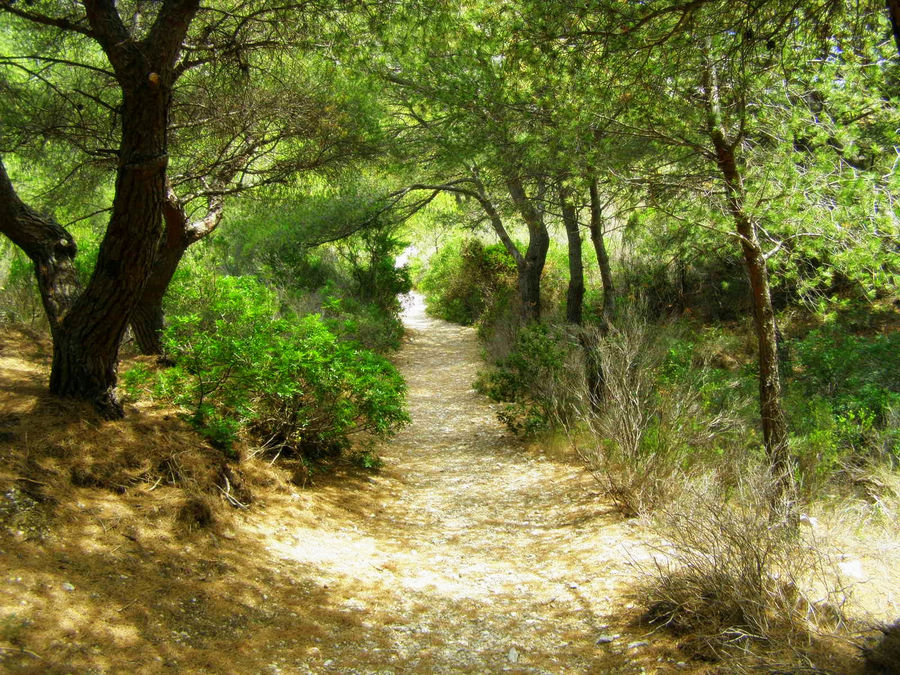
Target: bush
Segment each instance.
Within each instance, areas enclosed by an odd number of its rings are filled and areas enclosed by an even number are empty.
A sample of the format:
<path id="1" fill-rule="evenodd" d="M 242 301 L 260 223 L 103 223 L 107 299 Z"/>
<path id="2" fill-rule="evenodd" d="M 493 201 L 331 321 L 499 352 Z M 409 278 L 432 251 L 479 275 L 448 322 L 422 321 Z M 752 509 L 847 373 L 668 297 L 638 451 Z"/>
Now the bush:
<path id="1" fill-rule="evenodd" d="M 743 477 L 735 489 L 723 488 L 715 476 L 694 483 L 679 501 L 659 511 L 654 528 L 664 542 L 653 568 L 648 571 L 646 620 L 685 637 L 680 645 L 695 657 L 714 661 L 725 659 L 738 671 L 740 655 L 749 658 L 753 651 L 768 651 L 780 662 L 795 660 L 809 663 L 807 652 L 813 641 L 838 628 L 844 620 L 841 609 L 845 599 L 837 573 L 811 533 L 802 532 L 787 507 L 770 505 L 767 497 L 774 492 L 766 469 L 743 465 Z M 764 666 L 767 658 L 761 652 L 750 660 Z M 814 601 L 805 589 L 817 588 Z"/>
<path id="2" fill-rule="evenodd" d="M 477 240 L 468 240 L 464 242 L 456 242 L 445 247 L 431 259 L 429 268 L 419 285 L 426 298 L 428 312 L 433 316 L 464 325 L 472 325 L 488 312 L 507 291 L 515 288 L 516 280 L 515 264 L 501 243 L 487 246 Z"/>
<path id="3" fill-rule="evenodd" d="M 530 435 L 559 426 L 567 427 L 576 424 L 585 400 L 585 369 L 577 341 L 565 328 L 543 324 L 533 324 L 522 329 L 518 334 L 513 351 L 493 368 L 479 375 L 475 388 L 496 401 L 508 403 L 499 414 L 500 419 L 515 433 Z"/>
<path id="4" fill-rule="evenodd" d="M 809 332 L 806 337 L 793 343 L 792 352 L 795 356 L 797 373 L 794 381 L 805 396 L 822 396 L 829 401 L 837 414 L 866 411 L 879 424 L 883 423 L 889 410 L 900 402 L 900 379 L 896 376 L 900 369 L 900 333 L 865 337 L 848 334 L 833 325 Z"/>
<path id="5" fill-rule="evenodd" d="M 168 352 L 174 356 L 175 367 L 161 374 L 156 391 L 189 408 L 191 421 L 216 445 L 229 450 L 240 431 L 246 430 L 254 440 L 267 446 L 312 457 L 345 449 L 352 434 L 365 431 L 384 438 L 409 421 L 404 408 L 405 386 L 400 375 L 387 360 L 349 341 L 339 339 L 316 314 L 292 321 L 276 318 L 277 300 L 275 294 L 250 277 L 225 277 L 201 282 L 183 290 L 180 305 L 193 304 L 195 312 L 172 316 L 163 338 Z"/>
<path id="6" fill-rule="evenodd" d="M 226 223 L 220 239 L 225 268 L 236 274 L 252 274 L 277 290 L 282 306 L 295 308 L 301 313 L 320 312 L 333 331 L 381 353 L 399 348 L 404 329 L 399 318 L 400 308 L 399 296 L 409 292 L 412 286 L 409 270 L 396 264 L 396 255 L 406 244 L 398 237 L 398 226 L 384 220 L 377 214 L 378 202 L 376 194 L 317 194 L 264 212 L 249 210 L 237 219 L 238 227 Z"/>
<path id="7" fill-rule="evenodd" d="M 7 251 L 5 245 L 0 251 L 0 321 L 12 323 L 27 323 L 34 328 L 47 326 L 46 317 L 36 282 L 33 264 L 23 252 L 12 246 Z"/>
<path id="8" fill-rule="evenodd" d="M 802 482 L 808 492 L 813 493 L 839 471 L 850 465 L 876 460 L 894 463 L 900 460 L 900 437 L 895 418 L 900 406 L 900 383 L 895 375 L 900 369 L 900 333 L 862 337 L 842 332 L 836 327 L 829 326 L 812 332 L 791 345 L 794 375 L 786 399 L 786 407 L 790 415 L 793 449 L 798 458 Z"/>

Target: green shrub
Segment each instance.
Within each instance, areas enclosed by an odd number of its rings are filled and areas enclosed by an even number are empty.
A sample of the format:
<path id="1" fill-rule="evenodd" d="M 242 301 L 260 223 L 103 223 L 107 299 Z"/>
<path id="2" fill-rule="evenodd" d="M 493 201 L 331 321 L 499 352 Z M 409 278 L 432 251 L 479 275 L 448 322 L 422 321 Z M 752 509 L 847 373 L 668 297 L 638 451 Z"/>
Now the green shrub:
<path id="1" fill-rule="evenodd" d="M 845 333 L 835 326 L 828 326 L 811 332 L 791 345 L 794 376 L 790 383 L 786 400 L 786 408 L 790 416 L 793 451 L 797 457 L 801 481 L 808 491 L 814 492 L 843 468 L 873 459 L 895 462 L 900 458 L 900 433 L 896 426 L 895 411 L 900 409 L 900 383 L 896 375 L 900 370 L 900 334 L 863 337 Z"/>
<path id="2" fill-rule="evenodd" d="M 831 402 L 836 413 L 843 414 L 865 410 L 874 415 L 877 423 L 882 423 L 888 411 L 900 401 L 900 339 L 900 333 L 865 337 L 848 334 L 835 325 L 811 331 L 804 339 L 793 342 L 792 348 L 796 369 L 795 383 L 806 396 L 823 396 Z"/>
<path id="3" fill-rule="evenodd" d="M 429 267 L 419 285 L 425 296 L 429 314 L 464 326 L 474 323 L 494 306 L 505 291 L 515 288 L 516 280 L 515 263 L 501 244 L 487 245 L 475 239 L 462 242 L 454 242 L 443 248 L 431 259 Z"/>
<path id="4" fill-rule="evenodd" d="M 496 401 L 508 403 L 500 415 L 501 420 L 514 432 L 529 435 L 560 425 L 570 425 L 574 423 L 585 400 L 584 366 L 577 343 L 564 327 L 533 323 L 519 331 L 513 351 L 489 370 L 479 375 L 476 388 Z"/>
<path id="5" fill-rule="evenodd" d="M 386 359 L 349 341 L 339 339 L 316 314 L 293 320 L 276 318 L 277 296 L 251 277 L 226 277 L 196 284 L 181 291 L 195 306 L 195 312 L 173 316 L 163 338 L 168 352 L 173 355 L 176 366 L 160 375 L 157 391 L 189 409 L 191 421 L 216 444 L 228 450 L 241 430 L 246 430 L 257 443 L 311 457 L 345 449 L 352 434 L 365 431 L 381 437 L 388 436 L 409 420 L 404 408 L 405 386 L 400 374 Z"/>

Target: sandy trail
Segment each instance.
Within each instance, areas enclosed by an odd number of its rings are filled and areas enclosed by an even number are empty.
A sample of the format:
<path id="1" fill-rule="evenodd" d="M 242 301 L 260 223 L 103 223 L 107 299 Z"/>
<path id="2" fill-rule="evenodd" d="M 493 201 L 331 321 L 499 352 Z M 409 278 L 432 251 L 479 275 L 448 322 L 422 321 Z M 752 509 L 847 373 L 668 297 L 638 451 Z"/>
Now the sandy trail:
<path id="1" fill-rule="evenodd" d="M 473 330 L 426 317 L 422 303 L 414 298 L 404 314 L 410 336 L 397 361 L 408 383 L 412 424 L 381 450 L 386 469 L 354 493 L 334 494 L 335 503 L 356 517 L 337 530 L 326 522 L 298 526 L 283 522 L 261 526 L 270 550 L 286 565 L 302 564 L 305 577 L 324 589 L 333 613 L 318 624 L 323 631 L 303 668 L 315 672 L 495 672 L 550 673 L 641 672 L 640 664 L 657 661 L 651 647 L 626 647 L 637 635 L 624 635 L 611 645 L 597 646 L 598 635 L 621 632 L 610 617 L 622 615 L 624 585 L 635 576 L 628 560 L 647 558 L 629 529 L 598 495 L 597 486 L 581 467 L 526 449 L 505 433 L 490 402 L 470 388 L 481 362 Z"/>

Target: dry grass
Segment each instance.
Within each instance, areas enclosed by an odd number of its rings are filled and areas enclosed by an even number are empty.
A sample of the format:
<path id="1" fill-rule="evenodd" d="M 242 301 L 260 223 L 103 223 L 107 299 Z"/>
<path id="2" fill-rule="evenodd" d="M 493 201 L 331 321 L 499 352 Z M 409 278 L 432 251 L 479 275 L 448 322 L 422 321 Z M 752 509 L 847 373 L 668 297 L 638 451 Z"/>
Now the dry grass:
<path id="1" fill-rule="evenodd" d="M 660 391 L 659 370 L 665 358 L 667 346 L 660 338 L 660 328 L 647 321 L 638 308 L 623 313 L 605 335 L 597 331 L 586 334 L 584 340 L 594 355 L 594 360 L 603 366 L 604 398 L 595 405 L 581 405 L 589 435 L 578 443 L 580 454 L 611 498 L 625 515 L 634 516 L 648 513 L 676 497 L 681 485 L 689 483 L 692 466 L 706 457 L 705 452 L 711 448 L 716 450 L 716 463 L 725 466 L 730 464 L 730 458 L 720 457 L 721 447 L 731 448 L 731 438 L 743 428 L 739 416 L 725 413 L 712 414 L 703 407 L 700 389 L 706 370 L 699 363 L 697 380 L 690 385 L 671 386 L 669 391 Z"/>
<path id="2" fill-rule="evenodd" d="M 713 479 L 694 481 L 678 502 L 658 511 L 653 529 L 667 542 L 652 568 L 646 568 L 647 621 L 654 626 L 663 627 L 680 637 L 682 648 L 694 658 L 729 663 L 734 670 L 789 667 L 791 672 L 854 672 L 860 665 L 854 641 L 863 624 L 848 617 L 847 605 L 852 584 L 843 577 L 838 556 L 804 519 L 801 524 L 788 515 L 790 510 L 771 506 L 767 501 L 772 489 L 766 472 L 747 467 L 737 489 L 726 494 Z"/>

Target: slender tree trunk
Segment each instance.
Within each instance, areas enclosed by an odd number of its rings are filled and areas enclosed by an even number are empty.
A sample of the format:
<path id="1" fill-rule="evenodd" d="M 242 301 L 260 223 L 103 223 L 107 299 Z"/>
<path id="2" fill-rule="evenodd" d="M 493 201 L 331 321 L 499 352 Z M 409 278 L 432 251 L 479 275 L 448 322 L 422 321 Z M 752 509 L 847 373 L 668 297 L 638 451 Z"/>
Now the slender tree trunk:
<path id="1" fill-rule="evenodd" d="M 165 233 L 160 245 L 149 277 L 139 300 L 132 313 L 130 324 L 140 352 L 146 355 L 163 355 L 161 336 L 164 325 L 163 298 L 180 263 L 189 246 L 211 233 L 221 221 L 223 202 L 221 198 L 210 199 L 209 212 L 201 221 L 189 222 L 183 207 L 172 189 L 168 188 L 163 210 L 165 225 Z"/>
<path id="2" fill-rule="evenodd" d="M 74 264 L 77 247 L 71 235 L 50 216 L 40 214 L 19 199 L 0 158 L 0 231 L 21 248 L 33 263 L 40 296 L 50 325 L 51 333 L 55 339 L 62 321 L 74 303 L 80 291 Z"/>
<path id="3" fill-rule="evenodd" d="M 601 280 L 603 291 L 603 300 L 602 313 L 603 323 L 608 325 L 615 313 L 617 299 L 609 259 L 604 240 L 602 209 L 597 180 L 593 179 L 590 186 L 590 235 L 597 259 L 601 275 Z"/>
<path id="4" fill-rule="evenodd" d="M 518 178 L 508 179 L 507 184 L 511 194 L 528 226 L 529 234 L 529 242 L 524 255 L 517 247 L 508 233 L 499 214 L 488 196 L 478 176 L 477 170 L 472 172 L 476 189 L 474 194 L 487 215 L 495 232 L 509 254 L 514 259 L 517 270 L 517 285 L 520 303 L 520 315 L 524 324 L 540 321 L 541 308 L 540 297 L 540 282 L 549 246 L 549 234 L 540 215 L 525 195 L 521 182 Z"/>
<path id="5" fill-rule="evenodd" d="M 776 481 L 776 498 L 790 494 L 793 487 L 793 467 L 789 452 L 786 418 L 783 410 L 775 318 L 765 257 L 757 235 L 757 227 L 745 209 L 745 195 L 736 155 L 739 138 L 729 140 L 724 133 L 718 99 L 718 87 L 712 65 L 707 70 L 704 84 L 707 94 L 708 129 L 715 153 L 715 160 L 723 180 L 728 208 L 739 236 L 745 264 L 750 281 L 755 327 L 758 345 L 759 395 L 764 443 L 770 466 Z"/>
<path id="6" fill-rule="evenodd" d="M 541 268 L 532 262 L 518 268 L 518 274 L 517 285 L 519 293 L 522 320 L 526 324 L 540 321 L 541 314 L 540 289 Z"/>
<path id="7" fill-rule="evenodd" d="M 519 281 L 518 285 L 520 296 L 522 321 L 527 324 L 540 321 L 541 315 L 540 282 L 545 263 L 550 241 L 549 234 L 542 215 L 526 195 L 520 179 L 516 177 L 507 178 L 507 186 L 511 196 L 528 228 L 529 240 L 527 249 L 518 268 Z"/>
<path id="8" fill-rule="evenodd" d="M 604 239 L 602 206 L 597 179 L 592 179 L 589 190 L 590 194 L 590 216 L 589 231 L 600 271 L 603 294 L 603 301 L 599 331 L 601 339 L 606 336 L 613 321 L 616 309 L 617 298 L 608 255 Z M 593 411 L 599 414 L 605 395 L 605 376 L 600 351 L 585 334 L 581 342 L 585 352 L 586 383 L 588 388 L 590 405 Z"/>
<path id="9" fill-rule="evenodd" d="M 582 241 L 579 228 L 576 211 L 568 197 L 567 191 L 561 185 L 559 195 L 564 225 L 567 233 L 568 251 L 569 281 L 567 293 L 566 316 L 567 322 L 578 325 L 582 325 L 583 313 L 583 299 L 585 291 L 582 257 Z"/>

